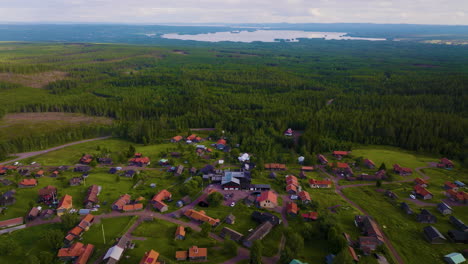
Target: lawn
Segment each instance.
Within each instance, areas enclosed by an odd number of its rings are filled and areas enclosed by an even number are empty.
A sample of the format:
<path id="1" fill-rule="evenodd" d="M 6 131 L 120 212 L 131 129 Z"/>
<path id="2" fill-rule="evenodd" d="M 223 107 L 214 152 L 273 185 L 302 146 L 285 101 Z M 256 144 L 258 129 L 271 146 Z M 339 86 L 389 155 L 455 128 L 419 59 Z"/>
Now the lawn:
<path id="1" fill-rule="evenodd" d="M 133 241 L 136 245 L 135 249 L 125 251 L 125 256 L 119 263 L 138 263 L 146 251 L 152 249 L 160 253 L 160 259 L 164 260 L 168 263 L 186 263 L 184 262 L 175 262 L 175 252 L 181 250 L 188 250 L 188 248 L 194 245 L 208 248 L 208 262 L 204 263 L 221 263 L 233 257 L 233 255 L 227 255 L 222 253 L 221 250 L 222 243 L 218 242 L 211 238 L 204 237 L 199 233 L 192 230 L 187 232 L 185 240 L 174 240 L 174 236 L 177 225 L 172 223 L 160 220 L 155 220 L 142 223 L 132 234 L 133 236 L 144 237 L 145 240 L 135 240 Z"/>
<path id="2" fill-rule="evenodd" d="M 82 243 L 88 244 L 92 244 L 96 247 L 93 255 L 92 260 L 96 260 L 100 256 L 106 252 L 108 248 L 112 246 L 116 241 L 115 239 L 120 237 L 131 225 L 137 218 L 126 216 L 124 217 L 111 218 L 103 219 L 98 223 L 93 224 L 90 229 L 83 236 Z M 104 236 L 105 238 L 105 244 L 104 241 Z"/>
<path id="3" fill-rule="evenodd" d="M 375 187 L 360 187 L 356 188 L 343 189 L 343 193 L 366 210 L 371 216 L 375 218 L 386 234 L 390 238 L 397 250 L 404 259 L 406 263 L 443 263 L 443 256 L 449 253 L 463 250 L 465 247 L 459 244 L 447 243 L 440 245 L 433 245 L 428 243 L 423 237 L 422 228 L 429 224 L 416 223 L 414 216 L 407 216 L 398 206 L 401 201 L 392 201 L 381 193 L 375 191 Z M 434 207 L 426 208 L 438 217 L 438 221 L 434 226 L 445 235 L 448 231 L 455 228 L 448 223 L 448 216 L 442 216 Z M 468 220 L 468 207 L 455 207 L 455 215 L 467 223 Z M 419 212 L 420 207 L 410 204 L 415 212 Z M 392 185 L 388 188 L 401 188 L 401 185 Z"/>

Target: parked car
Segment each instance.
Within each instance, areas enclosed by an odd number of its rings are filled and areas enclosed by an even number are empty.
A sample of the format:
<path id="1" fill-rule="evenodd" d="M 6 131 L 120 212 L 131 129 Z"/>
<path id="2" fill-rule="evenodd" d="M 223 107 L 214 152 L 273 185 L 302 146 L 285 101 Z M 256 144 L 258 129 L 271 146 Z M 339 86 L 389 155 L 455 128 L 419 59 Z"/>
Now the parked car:
<path id="1" fill-rule="evenodd" d="M 235 205 L 235 202 L 233 202 L 229 205 L 232 207 L 236 206 Z"/>
<path id="2" fill-rule="evenodd" d="M 416 199 L 415 195 L 411 194 L 409 195 L 411 199 Z"/>
<path id="3" fill-rule="evenodd" d="M 293 200 L 297 200 L 298 198 L 298 196 L 296 195 L 291 195 L 290 199 Z"/>

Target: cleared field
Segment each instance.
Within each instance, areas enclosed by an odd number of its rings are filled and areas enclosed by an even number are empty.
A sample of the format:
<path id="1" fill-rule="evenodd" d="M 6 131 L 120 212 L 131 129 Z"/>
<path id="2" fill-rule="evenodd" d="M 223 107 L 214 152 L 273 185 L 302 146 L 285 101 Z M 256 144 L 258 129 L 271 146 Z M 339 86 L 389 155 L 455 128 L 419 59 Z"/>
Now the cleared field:
<path id="1" fill-rule="evenodd" d="M 45 112 L 43 113 L 18 113 L 6 114 L 0 121 L 0 140 L 8 140 L 20 137 L 41 134 L 49 134 L 61 129 L 74 127 L 100 125 L 111 125 L 113 121 L 112 119 L 103 117 L 96 117 L 73 113 L 49 112 Z"/>
<path id="2" fill-rule="evenodd" d="M 370 159 L 379 167 L 382 162 L 386 163 L 387 169 L 390 169 L 393 164 L 399 164 L 400 166 L 414 168 L 427 166 L 427 162 L 435 162 L 439 160 L 433 157 L 417 154 L 416 153 L 404 150 L 398 148 L 382 146 L 370 146 L 368 147 L 364 147 L 352 150 L 352 157 L 362 157 Z"/>
<path id="3" fill-rule="evenodd" d="M 18 84 L 29 87 L 36 88 L 44 88 L 48 84 L 52 82 L 65 79 L 69 73 L 58 71 L 50 71 L 46 72 L 31 74 L 27 74 L 5 73 L 0 73 L 0 81 L 3 81 Z"/>

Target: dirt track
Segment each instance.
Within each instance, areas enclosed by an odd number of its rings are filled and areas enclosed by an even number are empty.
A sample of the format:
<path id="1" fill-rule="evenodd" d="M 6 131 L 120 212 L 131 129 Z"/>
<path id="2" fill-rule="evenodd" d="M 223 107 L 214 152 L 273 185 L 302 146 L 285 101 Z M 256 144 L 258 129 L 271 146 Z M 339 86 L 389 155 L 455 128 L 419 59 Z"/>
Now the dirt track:
<path id="1" fill-rule="evenodd" d="M 11 154 L 11 156 L 17 156 L 17 158 L 8 161 L 2 162 L 0 162 L 0 165 L 10 164 L 11 163 L 28 158 L 35 156 L 40 155 L 47 153 L 67 147 L 79 144 L 98 140 L 102 140 L 110 138 L 112 136 L 105 136 L 107 137 L 102 137 L 84 140 L 74 142 L 51 148 L 45 150 L 30 152 L 21 153 Z"/>

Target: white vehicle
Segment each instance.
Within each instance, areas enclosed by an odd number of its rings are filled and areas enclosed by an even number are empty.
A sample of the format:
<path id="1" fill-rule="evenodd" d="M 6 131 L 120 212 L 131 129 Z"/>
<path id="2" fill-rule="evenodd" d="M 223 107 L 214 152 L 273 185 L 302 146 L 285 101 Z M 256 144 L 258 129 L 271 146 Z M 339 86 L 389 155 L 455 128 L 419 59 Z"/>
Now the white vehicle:
<path id="1" fill-rule="evenodd" d="M 233 202 L 229 205 L 232 207 L 236 206 L 235 205 L 235 202 Z"/>
<path id="2" fill-rule="evenodd" d="M 15 162 L 14 165 L 15 166 L 19 165 L 19 162 Z"/>
<path id="3" fill-rule="evenodd" d="M 298 196 L 296 195 L 291 195 L 290 199 L 293 200 L 297 200 L 298 198 Z"/>
<path id="4" fill-rule="evenodd" d="M 33 165 L 37 163 L 34 161 L 30 163 L 32 164 L 30 165 Z"/>
<path id="5" fill-rule="evenodd" d="M 416 199 L 415 195 L 411 194 L 409 195 L 411 199 Z"/>

